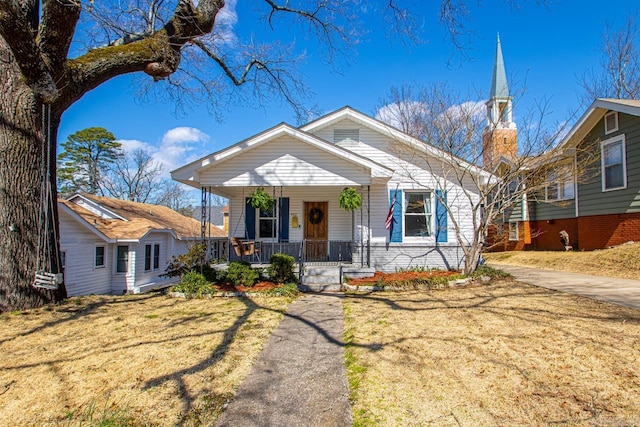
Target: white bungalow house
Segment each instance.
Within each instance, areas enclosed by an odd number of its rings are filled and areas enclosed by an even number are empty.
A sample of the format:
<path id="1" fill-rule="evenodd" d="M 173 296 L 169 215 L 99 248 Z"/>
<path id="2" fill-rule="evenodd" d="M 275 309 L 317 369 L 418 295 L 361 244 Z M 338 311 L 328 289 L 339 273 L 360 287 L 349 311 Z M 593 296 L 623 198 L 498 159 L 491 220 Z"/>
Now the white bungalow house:
<path id="1" fill-rule="evenodd" d="M 166 207 L 83 194 L 58 201 L 60 225 L 60 238 L 67 295 L 142 293 L 152 289 L 169 285 L 174 279 L 168 279 L 160 276 L 173 256 L 186 253 L 191 245 L 201 240 L 201 222 L 182 215 Z M 209 226 L 207 237 L 226 240 L 226 233 L 214 226 Z"/>
<path id="2" fill-rule="evenodd" d="M 229 199 L 229 236 L 257 242 L 260 247 L 259 261 L 265 262 L 273 252 L 289 253 L 302 263 L 348 263 L 383 271 L 419 266 L 444 269 L 459 269 L 464 260 L 457 235 L 464 239 L 474 232 L 470 203 L 477 203 L 480 197 L 471 182 L 459 182 L 452 178 L 451 168 L 462 167 L 470 174 L 489 179 L 491 174 L 459 160 L 448 162 L 451 156 L 390 126 L 349 107 L 344 107 L 300 127 L 282 123 L 224 149 L 204 157 L 172 172 L 172 179 Z M 345 187 L 355 188 L 362 196 L 363 207 L 351 213 L 340 209 L 338 199 Z M 261 211 L 248 204 L 248 196 L 260 187 L 277 201 L 273 210 Z M 390 230 L 385 225 L 393 198 L 397 201 L 393 210 Z"/>

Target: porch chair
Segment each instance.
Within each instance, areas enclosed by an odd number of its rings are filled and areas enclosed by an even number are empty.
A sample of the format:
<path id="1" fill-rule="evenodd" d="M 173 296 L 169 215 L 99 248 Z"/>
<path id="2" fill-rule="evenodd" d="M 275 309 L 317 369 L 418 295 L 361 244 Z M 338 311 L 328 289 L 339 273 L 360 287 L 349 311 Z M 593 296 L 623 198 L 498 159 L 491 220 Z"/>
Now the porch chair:
<path id="1" fill-rule="evenodd" d="M 232 237 L 231 240 L 236 255 L 244 259 L 244 256 L 253 256 L 254 260 L 259 263 L 261 262 L 260 255 L 260 243 L 252 241 L 244 241 L 237 237 Z"/>

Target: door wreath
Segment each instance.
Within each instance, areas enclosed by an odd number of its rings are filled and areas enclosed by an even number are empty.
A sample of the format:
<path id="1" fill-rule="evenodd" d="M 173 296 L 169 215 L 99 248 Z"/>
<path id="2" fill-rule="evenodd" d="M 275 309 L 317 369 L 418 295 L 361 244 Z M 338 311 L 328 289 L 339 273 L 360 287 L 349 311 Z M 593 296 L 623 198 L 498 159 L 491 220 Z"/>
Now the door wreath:
<path id="1" fill-rule="evenodd" d="M 310 210 L 309 215 L 309 219 L 310 223 L 315 225 L 320 223 L 322 221 L 324 214 L 321 209 L 315 208 L 314 208 Z"/>

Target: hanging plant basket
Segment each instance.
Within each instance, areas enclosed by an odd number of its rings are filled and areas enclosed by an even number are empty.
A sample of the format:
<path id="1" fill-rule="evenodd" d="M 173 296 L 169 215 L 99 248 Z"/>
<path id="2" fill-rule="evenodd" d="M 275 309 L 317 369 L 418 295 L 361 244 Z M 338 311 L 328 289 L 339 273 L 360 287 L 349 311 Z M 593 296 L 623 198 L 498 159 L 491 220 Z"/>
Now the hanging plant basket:
<path id="1" fill-rule="evenodd" d="M 248 202 L 252 207 L 257 208 L 263 211 L 267 211 L 271 209 L 274 205 L 274 201 L 272 197 L 264 191 L 264 188 L 260 187 L 250 194 Z"/>
<path id="2" fill-rule="evenodd" d="M 343 210 L 350 211 L 354 211 L 362 206 L 362 196 L 355 189 L 351 187 L 347 187 L 340 193 L 339 198 L 339 205 Z"/>

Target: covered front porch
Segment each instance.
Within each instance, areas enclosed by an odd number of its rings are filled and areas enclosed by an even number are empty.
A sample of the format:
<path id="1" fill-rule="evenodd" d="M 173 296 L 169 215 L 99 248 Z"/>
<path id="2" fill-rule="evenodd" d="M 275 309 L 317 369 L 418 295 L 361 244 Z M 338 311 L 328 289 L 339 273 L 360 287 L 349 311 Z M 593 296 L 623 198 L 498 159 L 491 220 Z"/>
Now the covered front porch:
<path id="1" fill-rule="evenodd" d="M 296 263 L 303 265 L 314 264 L 351 264 L 369 267 L 371 238 L 369 231 L 372 216 L 370 210 L 371 203 L 369 186 L 361 186 L 356 189 L 363 194 L 363 207 L 352 212 L 345 211 L 339 207 L 338 197 L 343 188 L 337 187 L 309 188 L 291 187 L 264 188 L 269 191 L 274 201 L 272 209 L 262 210 L 251 206 L 248 196 L 256 187 L 243 188 L 235 195 L 225 192 L 229 196 L 229 237 L 223 241 L 202 237 L 209 242 L 209 258 L 230 261 L 243 260 L 256 264 L 267 264 L 274 253 L 280 253 L 292 256 Z M 205 187 L 202 191 L 203 213 L 202 211 L 203 224 L 208 221 L 208 204 L 215 188 Z"/>
<path id="2" fill-rule="evenodd" d="M 375 192 L 378 222 L 383 223 L 388 205 L 387 183 L 393 175 L 392 170 L 344 148 L 285 124 L 281 124 L 260 134 L 171 172 L 174 179 L 201 190 L 202 200 L 203 240 L 206 227 L 209 200 L 212 194 L 226 198 L 229 206 L 229 243 L 226 260 L 243 259 L 252 262 L 267 262 L 273 253 L 283 253 L 293 256 L 296 261 L 303 264 L 311 262 L 331 263 L 350 262 L 370 265 L 368 249 L 371 242 L 372 198 Z M 340 208 L 339 197 L 344 188 L 352 188 L 361 196 L 362 204 L 360 208 L 349 211 Z M 258 193 L 270 203 L 261 207 L 253 203 Z M 247 249 L 241 248 L 235 242 L 247 243 Z"/>

